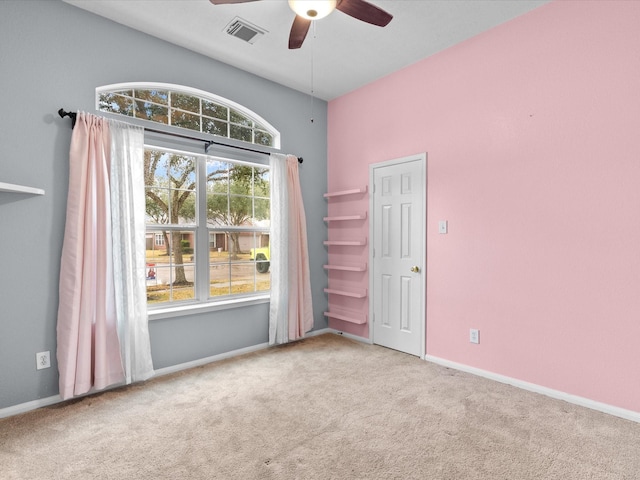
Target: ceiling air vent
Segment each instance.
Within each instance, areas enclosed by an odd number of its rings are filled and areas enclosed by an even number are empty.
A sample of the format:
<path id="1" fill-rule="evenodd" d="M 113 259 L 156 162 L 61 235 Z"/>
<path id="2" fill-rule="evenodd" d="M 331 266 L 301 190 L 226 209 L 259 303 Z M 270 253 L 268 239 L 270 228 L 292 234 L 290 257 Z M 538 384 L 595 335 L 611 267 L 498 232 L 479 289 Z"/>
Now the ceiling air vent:
<path id="1" fill-rule="evenodd" d="M 226 33 L 245 41 L 251 44 L 255 43 L 257 39 L 267 31 L 252 24 L 243 19 L 237 17 L 229 23 L 225 29 Z"/>

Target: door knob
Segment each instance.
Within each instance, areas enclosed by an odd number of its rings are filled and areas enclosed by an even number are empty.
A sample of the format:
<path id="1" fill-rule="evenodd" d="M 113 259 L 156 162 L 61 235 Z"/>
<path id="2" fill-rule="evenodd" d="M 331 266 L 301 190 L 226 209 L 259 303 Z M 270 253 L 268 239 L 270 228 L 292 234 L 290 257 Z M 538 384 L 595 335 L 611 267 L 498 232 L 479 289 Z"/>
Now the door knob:
<path id="1" fill-rule="evenodd" d="M 420 272 L 420 268 L 418 266 L 414 266 L 410 268 L 411 272 L 415 273 L 419 273 Z"/>

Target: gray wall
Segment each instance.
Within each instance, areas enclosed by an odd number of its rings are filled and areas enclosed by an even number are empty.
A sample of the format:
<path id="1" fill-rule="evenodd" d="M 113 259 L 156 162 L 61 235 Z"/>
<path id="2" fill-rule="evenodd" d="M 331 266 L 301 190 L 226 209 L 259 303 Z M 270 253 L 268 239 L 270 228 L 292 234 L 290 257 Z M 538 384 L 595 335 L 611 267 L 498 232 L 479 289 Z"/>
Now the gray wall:
<path id="1" fill-rule="evenodd" d="M 326 189 L 327 120 L 325 102 L 317 100 L 313 125 L 309 120 L 309 100 L 308 96 L 114 23 L 59 1 L 4 1 L 0 2 L 0 90 L 2 97 L 0 120 L 0 181 L 44 188 L 44 197 L 0 192 L 0 409 L 58 394 L 57 366 L 55 360 L 59 265 L 64 228 L 68 175 L 68 152 L 71 133 L 69 118 L 61 119 L 56 113 L 58 109 L 94 111 L 94 90 L 96 86 L 129 81 L 151 81 L 180 84 L 211 92 L 246 106 L 274 125 L 282 133 L 282 151 L 304 157 L 300 175 L 306 209 L 316 330 L 327 326 L 322 313 L 327 306 L 323 288 L 326 278 L 322 266 L 326 259 L 326 251 L 321 243 L 327 232 L 322 219 L 327 208 L 322 194 Z M 254 306 L 206 314 L 151 321 L 150 326 L 154 366 L 161 368 L 267 342 L 268 304 Z M 52 351 L 52 369 L 35 371 L 35 352 Z"/>

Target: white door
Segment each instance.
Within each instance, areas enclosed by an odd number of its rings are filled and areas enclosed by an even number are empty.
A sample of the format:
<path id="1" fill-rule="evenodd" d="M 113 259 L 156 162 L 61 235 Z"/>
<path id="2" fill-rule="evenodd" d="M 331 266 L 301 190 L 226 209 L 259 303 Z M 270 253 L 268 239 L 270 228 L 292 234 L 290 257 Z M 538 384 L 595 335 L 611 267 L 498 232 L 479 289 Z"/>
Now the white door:
<path id="1" fill-rule="evenodd" d="M 413 156 L 370 166 L 370 180 L 372 184 L 370 237 L 372 241 L 371 262 L 370 308 L 373 314 L 372 339 L 374 343 L 424 358 L 425 304 L 425 271 L 426 242 L 425 227 L 426 197 L 426 154 Z"/>

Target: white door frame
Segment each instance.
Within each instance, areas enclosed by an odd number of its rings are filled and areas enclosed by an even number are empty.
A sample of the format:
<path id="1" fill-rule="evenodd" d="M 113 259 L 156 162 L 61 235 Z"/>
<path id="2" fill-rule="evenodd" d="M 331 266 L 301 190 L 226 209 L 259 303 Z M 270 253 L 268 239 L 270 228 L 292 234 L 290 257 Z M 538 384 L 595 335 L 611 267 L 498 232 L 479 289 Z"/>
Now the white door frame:
<path id="1" fill-rule="evenodd" d="M 423 186 L 422 193 L 423 219 L 421 231 L 423 252 L 421 265 L 419 265 L 422 275 L 419 276 L 420 288 L 422 292 L 420 310 L 420 314 L 423 321 L 421 323 L 421 345 L 420 358 L 424 360 L 426 353 L 426 284 L 427 246 L 426 242 L 427 208 L 427 153 L 425 152 L 369 165 L 369 190 L 370 194 L 369 201 L 369 274 L 369 341 L 374 344 L 374 331 L 373 324 L 374 304 L 372 296 L 372 292 L 374 292 L 374 280 L 375 276 L 373 271 L 374 219 L 375 206 L 374 203 L 374 177 L 375 169 L 415 161 L 421 161 L 423 168 Z"/>

